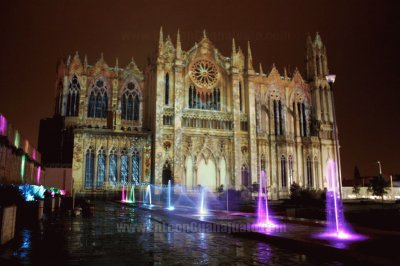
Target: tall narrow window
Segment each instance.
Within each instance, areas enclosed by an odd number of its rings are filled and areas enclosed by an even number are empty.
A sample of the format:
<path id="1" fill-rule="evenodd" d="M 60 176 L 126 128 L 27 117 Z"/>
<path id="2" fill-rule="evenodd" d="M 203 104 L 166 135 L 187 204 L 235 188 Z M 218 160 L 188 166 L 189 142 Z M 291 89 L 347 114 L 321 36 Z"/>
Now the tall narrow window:
<path id="1" fill-rule="evenodd" d="M 98 118 L 106 118 L 108 109 L 108 101 L 107 88 L 104 81 L 102 79 L 98 79 L 92 87 L 91 86 L 89 100 L 88 113 L 87 117 Z"/>
<path id="2" fill-rule="evenodd" d="M 305 105 L 306 104 L 302 103 L 302 116 L 303 124 L 302 122 L 303 128 L 303 136 L 308 136 L 307 131 L 307 123 L 306 114 Z"/>
<path id="3" fill-rule="evenodd" d="M 169 75 L 170 74 L 166 73 L 165 78 L 165 105 L 169 105 L 169 88 L 170 90 L 169 86 L 170 88 L 169 79 Z"/>
<path id="4" fill-rule="evenodd" d="M 266 162 L 265 161 L 265 157 L 263 153 L 261 156 L 261 164 L 260 162 L 261 166 L 261 171 L 265 171 L 266 167 L 265 166 Z"/>
<path id="5" fill-rule="evenodd" d="M 300 136 L 304 136 L 303 125 L 303 115 L 302 113 L 303 111 L 301 103 L 297 103 L 298 113 L 299 124 L 300 130 Z"/>
<path id="6" fill-rule="evenodd" d="M 85 165 L 86 163 L 85 170 L 85 187 L 86 189 L 90 189 L 93 188 L 94 170 L 94 152 L 92 147 L 89 147 L 86 152 L 86 156 Z"/>
<path id="7" fill-rule="evenodd" d="M 293 160 L 291 155 L 289 155 L 288 159 L 288 163 L 289 179 L 289 184 L 290 186 L 293 182 L 293 176 L 294 172 L 293 165 Z"/>
<path id="8" fill-rule="evenodd" d="M 239 84 L 239 99 L 240 103 L 239 101 L 240 106 L 240 110 L 242 113 L 243 105 L 243 100 L 242 85 L 240 81 Z"/>
<path id="9" fill-rule="evenodd" d="M 281 160 L 281 184 L 282 188 L 286 188 L 287 186 L 287 174 L 286 163 L 286 159 L 284 155 L 282 155 Z"/>
<path id="10" fill-rule="evenodd" d="M 117 180 L 117 156 L 115 150 L 116 149 L 112 149 L 110 153 L 109 162 L 109 181 L 111 185 L 115 185 Z"/>
<path id="11" fill-rule="evenodd" d="M 283 135 L 284 128 L 284 124 L 283 113 L 281 100 L 279 100 L 278 103 L 279 120 L 279 135 Z"/>
<path id="12" fill-rule="evenodd" d="M 67 102 L 66 112 L 66 116 L 78 116 L 79 110 L 80 87 L 80 85 L 78 79 L 76 75 L 73 75 L 73 76 L 69 84 Z"/>
<path id="13" fill-rule="evenodd" d="M 140 116 L 140 101 L 139 97 L 140 93 L 138 86 L 136 86 L 134 82 L 129 82 L 125 87 L 123 90 L 121 97 L 121 117 L 123 120 L 134 121 L 138 121 Z"/>
<path id="14" fill-rule="evenodd" d="M 120 158 L 120 182 L 125 185 L 127 183 L 128 179 L 129 170 L 128 165 L 128 156 L 125 148 L 124 150 L 122 150 Z"/>
<path id="15" fill-rule="evenodd" d="M 105 170 L 106 158 L 105 150 L 102 148 L 101 148 L 98 154 L 97 162 L 97 188 L 102 188 L 105 180 L 105 176 L 106 174 Z"/>
<path id="16" fill-rule="evenodd" d="M 313 175 L 312 162 L 310 157 L 307 157 L 307 186 L 310 188 L 314 187 L 313 186 Z"/>
<path id="17" fill-rule="evenodd" d="M 314 165 L 313 174 L 313 180 L 315 177 L 316 182 L 315 182 L 316 184 L 314 185 L 313 183 L 313 186 L 318 186 L 318 182 L 319 184 L 318 179 L 319 178 L 318 174 L 319 176 L 318 172 L 319 174 L 318 168 L 319 168 L 318 164 L 318 160 L 317 157 L 314 157 L 313 167 Z"/>
<path id="18" fill-rule="evenodd" d="M 139 184 L 140 180 L 140 157 L 138 151 L 135 150 L 132 156 L 132 182 L 135 184 Z"/>
<path id="19" fill-rule="evenodd" d="M 137 94 L 134 99 L 133 117 L 134 122 L 139 120 L 140 104 L 139 98 Z"/>
<path id="20" fill-rule="evenodd" d="M 273 100 L 273 104 L 274 116 L 274 123 L 275 135 L 279 135 L 279 120 L 278 122 L 279 117 L 277 107 L 278 109 L 277 105 L 277 101 L 275 100 Z"/>

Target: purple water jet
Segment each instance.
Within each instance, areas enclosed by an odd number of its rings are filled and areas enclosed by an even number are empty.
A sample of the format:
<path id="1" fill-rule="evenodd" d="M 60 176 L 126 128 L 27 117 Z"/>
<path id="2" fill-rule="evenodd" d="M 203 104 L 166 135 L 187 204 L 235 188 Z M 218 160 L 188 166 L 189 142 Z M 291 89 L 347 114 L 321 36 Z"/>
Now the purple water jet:
<path id="1" fill-rule="evenodd" d="M 330 238 L 342 240 L 360 240 L 366 238 L 362 236 L 352 233 L 349 228 L 346 228 L 343 211 L 343 207 L 342 202 L 336 164 L 333 159 L 329 159 L 327 163 L 327 181 L 326 204 L 327 227 L 327 231 L 317 237 L 324 238 Z"/>
<path id="2" fill-rule="evenodd" d="M 275 225 L 271 220 L 270 218 L 268 204 L 267 180 L 267 178 L 264 170 L 262 170 L 260 175 L 259 190 L 258 194 L 257 215 L 257 226 L 264 227 L 274 227 Z M 263 197 L 263 189 L 265 189 L 265 200 Z"/>

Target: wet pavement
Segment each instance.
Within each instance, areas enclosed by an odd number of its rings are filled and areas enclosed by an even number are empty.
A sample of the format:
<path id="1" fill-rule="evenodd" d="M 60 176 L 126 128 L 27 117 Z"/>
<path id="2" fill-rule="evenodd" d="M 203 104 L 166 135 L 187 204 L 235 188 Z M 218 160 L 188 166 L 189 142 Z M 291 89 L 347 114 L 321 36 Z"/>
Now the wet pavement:
<path id="1" fill-rule="evenodd" d="M 164 222 L 174 225 L 175 229 L 179 225 L 179 221 L 159 216 L 156 212 L 142 210 L 112 202 L 96 202 L 95 213 L 93 217 L 87 217 L 79 216 L 75 217 L 59 216 L 44 220 L 41 226 L 21 230 L 13 242 L 0 249 L 0 265 L 6 265 L 11 263 L 20 264 L 53 265 L 344 265 L 339 262 L 299 253 L 252 239 L 241 238 L 225 233 L 211 233 L 178 231 L 172 232 Z"/>

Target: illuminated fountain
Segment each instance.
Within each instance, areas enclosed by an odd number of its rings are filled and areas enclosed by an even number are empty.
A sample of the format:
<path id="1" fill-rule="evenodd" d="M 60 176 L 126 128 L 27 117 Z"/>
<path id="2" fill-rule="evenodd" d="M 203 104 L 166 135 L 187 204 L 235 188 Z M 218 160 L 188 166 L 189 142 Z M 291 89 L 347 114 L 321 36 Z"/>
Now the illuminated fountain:
<path id="1" fill-rule="evenodd" d="M 275 224 L 271 221 L 269 213 L 268 203 L 267 182 L 265 171 L 261 171 L 260 177 L 259 188 L 258 196 L 257 213 L 257 226 L 262 227 L 275 227 Z M 265 189 L 265 200 L 263 197 L 263 189 Z"/>
<path id="2" fill-rule="evenodd" d="M 128 193 L 128 187 L 125 194 L 125 188 L 126 187 L 122 186 L 122 190 L 121 201 L 125 203 L 135 203 L 135 185 L 132 185 Z"/>
<path id="3" fill-rule="evenodd" d="M 205 198 L 206 195 L 204 194 L 206 193 L 204 188 L 201 189 L 200 197 L 199 214 L 207 214 L 207 213 Z"/>
<path id="4" fill-rule="evenodd" d="M 171 184 L 171 180 L 168 180 L 167 193 L 167 209 L 169 210 L 173 210 L 175 209 L 173 205 L 172 204 L 172 197 L 171 192 L 172 188 Z"/>
<path id="5" fill-rule="evenodd" d="M 152 204 L 151 188 L 149 184 L 146 189 L 144 200 L 143 202 L 148 205 L 151 206 Z"/>
<path id="6" fill-rule="evenodd" d="M 365 238 L 364 236 L 358 235 L 351 232 L 349 228 L 345 225 L 345 221 L 343 211 L 343 207 L 342 203 L 340 190 L 339 181 L 337 177 L 337 168 L 336 164 L 333 159 L 329 159 L 327 163 L 327 181 L 326 204 L 327 231 L 319 235 L 319 237 L 343 240 L 360 240 Z"/>

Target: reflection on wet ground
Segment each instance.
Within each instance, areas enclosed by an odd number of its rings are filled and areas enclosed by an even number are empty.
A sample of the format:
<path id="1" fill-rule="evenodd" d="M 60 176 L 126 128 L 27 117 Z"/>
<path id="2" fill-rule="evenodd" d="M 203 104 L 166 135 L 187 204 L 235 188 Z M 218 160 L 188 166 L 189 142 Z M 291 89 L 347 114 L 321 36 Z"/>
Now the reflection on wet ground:
<path id="1" fill-rule="evenodd" d="M 44 221 L 42 226 L 21 230 L 16 240 L 10 245 L 0 251 L 0 258 L 6 258 L 6 262 L 16 262 L 26 264 L 51 265 L 173 265 L 186 265 L 190 264 L 201 265 L 288 265 L 341 265 L 341 263 L 332 261 L 326 261 L 260 242 L 255 240 L 238 238 L 228 234 L 220 233 L 156 232 L 142 231 L 153 228 L 163 220 L 154 213 L 111 202 L 96 202 L 96 209 L 94 217 L 56 217 Z M 136 230 L 124 230 L 123 225 L 140 225 L 141 233 Z M 173 223 L 177 221 L 167 221 Z"/>

